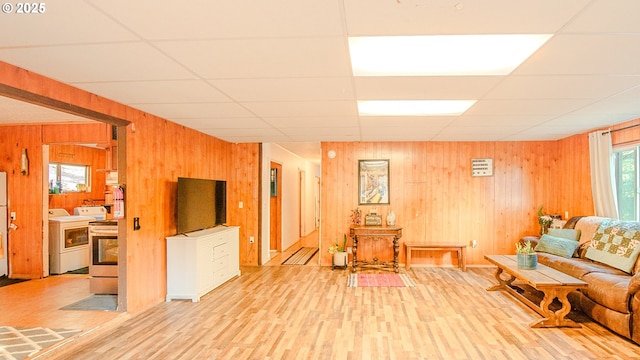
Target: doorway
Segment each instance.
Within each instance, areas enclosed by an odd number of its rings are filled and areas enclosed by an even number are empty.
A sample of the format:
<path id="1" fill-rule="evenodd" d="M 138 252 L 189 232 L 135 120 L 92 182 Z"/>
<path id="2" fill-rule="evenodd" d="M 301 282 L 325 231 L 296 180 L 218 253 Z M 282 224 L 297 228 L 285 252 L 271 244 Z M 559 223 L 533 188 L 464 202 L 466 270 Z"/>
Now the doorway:
<path id="1" fill-rule="evenodd" d="M 282 252 L 282 193 L 282 165 L 272 161 L 270 164 L 270 251 Z"/>

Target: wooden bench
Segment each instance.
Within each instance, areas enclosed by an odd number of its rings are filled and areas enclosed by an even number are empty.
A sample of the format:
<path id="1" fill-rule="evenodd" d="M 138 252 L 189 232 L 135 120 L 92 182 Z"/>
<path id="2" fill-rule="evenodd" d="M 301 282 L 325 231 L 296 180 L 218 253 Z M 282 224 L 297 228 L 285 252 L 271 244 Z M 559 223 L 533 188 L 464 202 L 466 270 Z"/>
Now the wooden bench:
<path id="1" fill-rule="evenodd" d="M 421 251 L 457 251 L 458 266 L 462 271 L 466 271 L 466 245 L 460 244 L 438 243 L 415 243 L 409 242 L 405 243 L 406 255 L 405 268 L 409 271 L 411 263 L 412 251 L 416 250 Z"/>

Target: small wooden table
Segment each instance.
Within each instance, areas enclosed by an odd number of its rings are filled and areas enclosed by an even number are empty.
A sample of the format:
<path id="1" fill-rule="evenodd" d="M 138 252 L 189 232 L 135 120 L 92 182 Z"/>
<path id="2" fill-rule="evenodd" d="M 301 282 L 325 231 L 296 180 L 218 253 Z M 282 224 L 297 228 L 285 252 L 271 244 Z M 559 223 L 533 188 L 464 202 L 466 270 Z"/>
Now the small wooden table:
<path id="1" fill-rule="evenodd" d="M 399 264 L 398 260 L 399 250 L 399 240 L 402 236 L 402 228 L 394 226 L 375 226 L 353 225 L 350 228 L 350 236 L 354 239 L 352 251 L 353 253 L 352 272 L 356 272 L 358 267 L 364 267 L 377 268 L 385 270 L 391 270 L 399 274 Z M 381 238 L 392 239 L 394 255 L 392 262 L 379 262 L 376 256 L 372 261 L 363 261 L 357 259 L 357 254 L 358 242 L 364 239 L 372 240 Z"/>
<path id="2" fill-rule="evenodd" d="M 416 250 L 429 251 L 457 251 L 458 266 L 463 272 L 466 271 L 466 245 L 458 244 L 436 243 L 429 244 L 425 243 L 414 243 L 410 242 L 405 244 L 406 256 L 405 267 L 408 271 L 410 268 L 412 255 L 412 251 Z"/>
<path id="3" fill-rule="evenodd" d="M 540 314 L 544 318 L 529 325 L 533 328 L 564 327 L 572 327 L 577 328 L 582 326 L 572 320 L 564 318 L 572 309 L 567 297 L 568 292 L 587 288 L 587 283 L 542 264 L 538 264 L 537 269 L 533 270 L 518 269 L 516 255 L 486 255 L 484 258 L 498 267 L 495 276 L 500 285 L 489 287 L 486 291 L 505 290 Z M 539 305 L 533 302 L 515 290 L 511 285 L 516 278 L 543 292 L 544 297 Z M 562 308 L 554 312 L 548 307 L 556 297 L 562 304 Z M 508 274 L 511 278 L 504 280 L 500 276 L 503 272 Z"/>

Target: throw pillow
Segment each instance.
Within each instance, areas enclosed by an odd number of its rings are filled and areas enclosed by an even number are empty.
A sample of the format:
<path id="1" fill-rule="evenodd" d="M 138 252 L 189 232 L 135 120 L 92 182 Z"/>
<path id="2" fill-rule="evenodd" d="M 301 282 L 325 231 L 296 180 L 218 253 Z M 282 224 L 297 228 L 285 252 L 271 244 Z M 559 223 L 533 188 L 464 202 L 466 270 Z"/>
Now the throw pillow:
<path id="1" fill-rule="evenodd" d="M 556 237 L 564 238 L 566 239 L 578 241 L 580 240 L 581 231 L 580 230 L 559 228 L 549 228 L 547 234 Z"/>
<path id="2" fill-rule="evenodd" d="M 577 241 L 553 236 L 545 234 L 540 238 L 538 245 L 535 247 L 535 251 L 539 252 L 543 252 L 560 256 L 567 258 L 571 258 L 579 244 Z"/>
<path id="3" fill-rule="evenodd" d="M 602 222 L 595 233 L 587 250 L 585 257 L 591 260 L 600 262 L 629 273 L 631 272 L 637 259 L 640 254 L 640 222 L 623 221 L 612 219 L 602 220 Z"/>
<path id="4" fill-rule="evenodd" d="M 564 228 L 560 229 L 554 228 L 549 228 L 547 234 L 556 237 L 563 238 L 571 240 L 579 241 L 581 234 L 581 230 L 571 229 L 566 229 Z M 579 257 L 579 252 L 577 247 L 574 252 L 573 257 Z"/>

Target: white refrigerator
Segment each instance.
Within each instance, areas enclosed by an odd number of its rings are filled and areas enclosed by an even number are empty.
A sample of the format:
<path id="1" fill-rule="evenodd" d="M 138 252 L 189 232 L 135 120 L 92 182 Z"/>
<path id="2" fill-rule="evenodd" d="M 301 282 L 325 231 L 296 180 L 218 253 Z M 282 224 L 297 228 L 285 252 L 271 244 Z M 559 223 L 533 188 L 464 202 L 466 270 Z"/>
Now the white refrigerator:
<path id="1" fill-rule="evenodd" d="M 0 276 L 8 275 L 8 255 L 7 251 L 8 229 L 7 197 L 7 172 L 0 172 Z"/>

